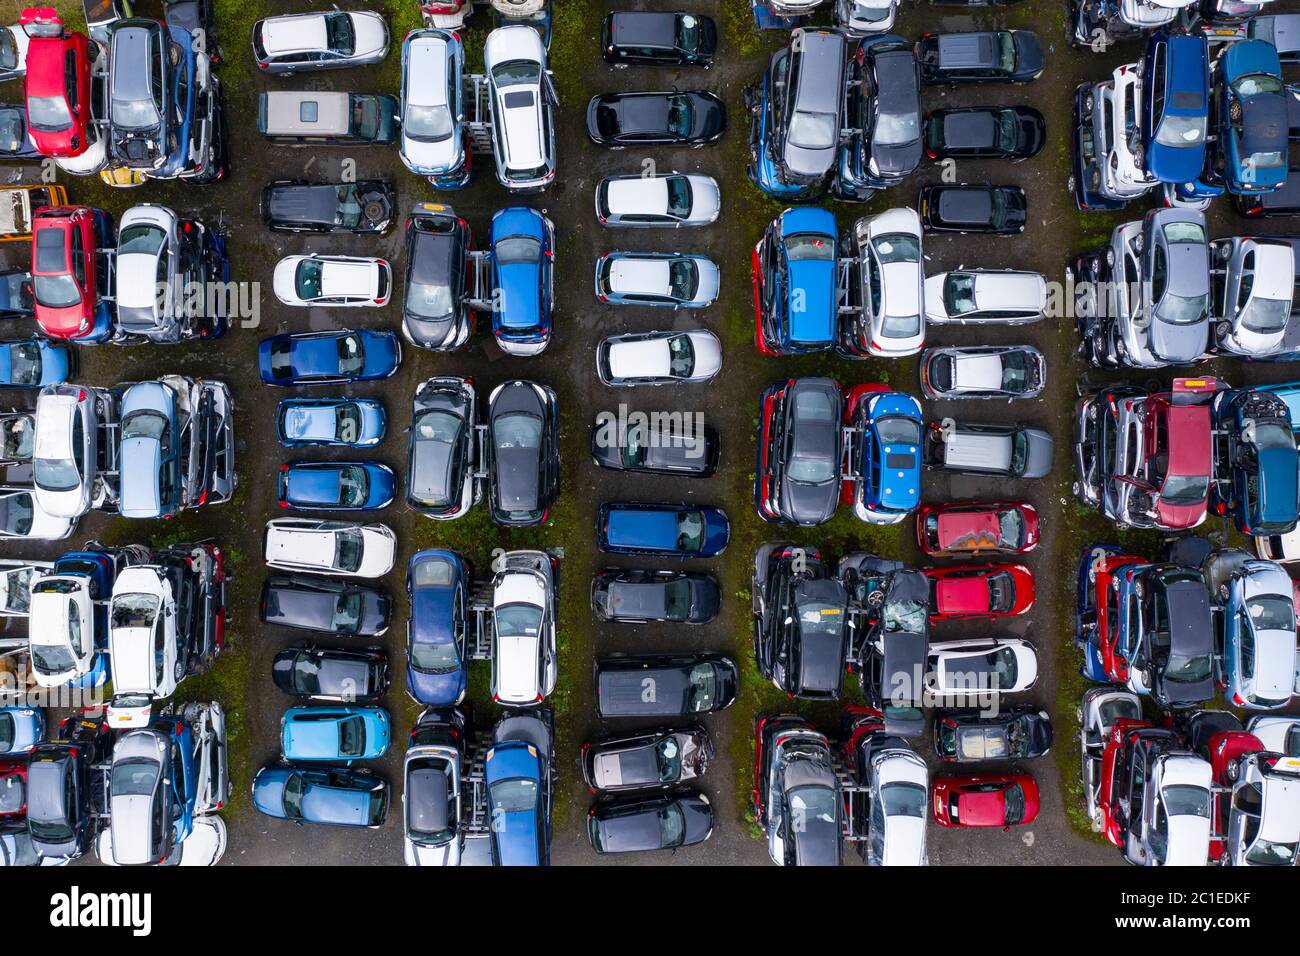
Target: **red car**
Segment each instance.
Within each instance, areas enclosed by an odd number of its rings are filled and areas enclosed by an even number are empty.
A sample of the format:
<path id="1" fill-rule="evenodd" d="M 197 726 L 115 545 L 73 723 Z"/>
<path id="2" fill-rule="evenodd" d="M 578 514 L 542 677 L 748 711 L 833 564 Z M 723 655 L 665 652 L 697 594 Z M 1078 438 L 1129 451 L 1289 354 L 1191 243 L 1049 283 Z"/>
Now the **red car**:
<path id="1" fill-rule="evenodd" d="M 24 9 L 20 22 L 31 36 L 26 59 L 26 103 L 30 136 L 43 156 L 67 158 L 79 156 L 91 146 L 91 63 L 94 53 L 92 42 L 82 33 L 66 30 L 56 11 L 49 7 Z"/>
<path id="2" fill-rule="evenodd" d="M 10 823 L 24 819 L 27 812 L 27 765 L 26 761 L 10 760 L 0 761 L 0 823 Z"/>
<path id="3" fill-rule="evenodd" d="M 998 827 L 1004 829 L 1033 822 L 1039 812 L 1040 800 L 1038 787 L 1032 776 L 1024 772 L 1009 771 L 958 776 L 936 776 L 932 783 L 932 804 L 935 821 L 945 828 L 968 827 Z"/>
<path id="4" fill-rule="evenodd" d="M 1156 490 L 1156 520 L 1160 529 L 1181 530 L 1198 526 L 1206 518 L 1212 468 L 1211 401 L 1222 386 L 1215 378 L 1175 378 L 1171 390 L 1150 395 L 1145 404 L 1143 439 L 1148 481 Z"/>
<path id="5" fill-rule="evenodd" d="M 999 503 L 952 503 L 922 505 L 916 517 L 916 536 L 919 548 L 929 556 L 963 556 L 987 553 L 1027 553 L 1036 547 L 1040 538 L 1038 513 L 1032 505 L 1021 502 Z"/>
<path id="6" fill-rule="evenodd" d="M 1022 565 L 990 565 L 922 569 L 931 584 L 931 621 L 1008 617 L 1023 614 L 1033 606 L 1035 595 L 1034 579 L 1029 569 Z"/>
<path id="7" fill-rule="evenodd" d="M 1117 604 L 1118 588 L 1117 576 L 1124 568 L 1135 565 L 1146 565 L 1150 563 L 1147 559 L 1129 554 L 1104 552 L 1095 556 L 1088 566 L 1086 583 L 1081 582 L 1081 586 L 1091 592 L 1085 605 L 1085 613 L 1091 615 L 1091 620 L 1080 620 L 1080 626 L 1091 631 L 1082 635 L 1086 643 L 1095 641 L 1099 660 L 1107 679 L 1122 683 L 1128 679 L 1128 661 L 1116 653 L 1116 640 L 1120 630 L 1120 609 Z M 1091 675 L 1099 680 L 1101 675 Z"/>
<path id="8" fill-rule="evenodd" d="M 105 211 L 85 206 L 58 206 L 40 210 L 33 218 L 32 261 L 36 320 L 42 331 L 51 338 L 102 341 L 111 333 L 111 317 L 107 300 L 106 269 L 100 269 L 98 252 L 111 243 L 111 219 Z"/>

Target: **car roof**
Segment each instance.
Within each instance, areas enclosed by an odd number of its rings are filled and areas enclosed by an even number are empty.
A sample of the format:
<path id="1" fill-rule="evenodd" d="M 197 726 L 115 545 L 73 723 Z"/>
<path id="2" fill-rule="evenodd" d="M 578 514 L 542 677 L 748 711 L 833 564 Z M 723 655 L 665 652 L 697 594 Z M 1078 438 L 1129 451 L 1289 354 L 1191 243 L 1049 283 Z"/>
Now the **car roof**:
<path id="1" fill-rule="evenodd" d="M 991 32 L 943 33 L 938 38 L 938 46 L 940 61 L 943 68 L 961 68 L 984 67 L 995 65 L 997 52 L 995 42 L 996 34 Z"/>
<path id="2" fill-rule="evenodd" d="M 410 80 L 404 88 L 408 103 L 424 106 L 446 106 L 453 91 L 448 86 L 448 65 L 453 53 L 453 46 L 443 34 L 423 31 L 411 39 L 408 48 L 408 68 Z"/>
<path id="3" fill-rule="evenodd" d="M 676 44 L 676 26 L 678 14 L 673 12 L 645 11 L 615 11 L 612 16 L 612 35 L 615 44 L 642 47 L 674 48 Z"/>
<path id="4" fill-rule="evenodd" d="M 799 31 L 792 42 L 801 41 L 801 45 L 795 104 L 794 108 L 799 111 L 838 114 L 840 106 L 840 85 L 843 72 L 846 40 L 843 34 L 823 30 L 806 29 Z"/>
<path id="5" fill-rule="evenodd" d="M 273 56 L 304 50 L 325 50 L 328 46 L 326 13 L 313 12 L 270 17 L 262 21 L 262 44 L 268 55 Z"/>
<path id="6" fill-rule="evenodd" d="M 665 214 L 668 207 L 668 191 L 667 178 L 662 176 L 646 177 L 634 176 L 614 178 L 608 182 L 606 190 L 606 200 L 610 213 L 614 215 L 623 215 L 645 213 L 658 215 Z"/>

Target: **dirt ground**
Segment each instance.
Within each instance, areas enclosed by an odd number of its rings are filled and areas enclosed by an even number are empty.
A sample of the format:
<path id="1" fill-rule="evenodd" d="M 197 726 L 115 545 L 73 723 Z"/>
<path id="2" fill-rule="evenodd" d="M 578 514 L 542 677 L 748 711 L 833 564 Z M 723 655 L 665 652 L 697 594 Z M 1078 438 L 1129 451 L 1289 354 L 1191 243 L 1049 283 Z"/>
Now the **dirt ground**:
<path id="1" fill-rule="evenodd" d="M 273 179 L 335 179 L 344 160 L 355 160 L 358 178 L 389 178 L 398 188 L 400 214 L 420 200 L 446 201 L 470 222 L 481 248 L 492 212 L 518 203 L 543 208 L 558 228 L 556 334 L 545 355 L 528 360 L 504 357 L 481 327 L 468 350 L 447 356 L 406 347 L 401 371 L 386 381 L 346 389 L 349 394 L 383 397 L 389 411 L 390 435 L 373 456 L 403 472 L 411 395 L 432 374 L 473 375 L 482 397 L 503 380 L 529 377 L 557 389 L 561 409 L 562 495 L 550 521 L 542 528 L 512 531 L 492 526 L 483 507 L 455 523 L 434 523 L 396 504 L 377 516 L 399 533 L 400 557 L 385 586 L 400 597 L 406 558 L 424 546 L 453 547 L 485 569 L 492 548 L 547 547 L 561 552 L 560 683 L 555 695 L 560 773 L 553 853 L 555 863 L 765 864 L 767 852 L 747 809 L 755 715 L 792 709 L 809 713 L 829 732 L 838 728 L 838 709 L 797 706 L 759 678 L 752 662 L 748 571 L 756 544 L 779 536 L 820 547 L 833 558 L 858 548 L 917 562 L 910 521 L 893 529 L 869 528 L 846 513 L 821 528 L 797 531 L 767 526 L 751 503 L 758 395 L 771 380 L 789 375 L 828 374 L 845 384 L 875 381 L 918 392 L 916 362 L 848 361 L 831 356 L 767 359 L 754 350 L 748 252 L 780 205 L 764 197 L 746 180 L 747 132 L 740 91 L 758 78 L 782 34 L 753 32 L 746 0 L 557 0 L 551 60 L 561 96 L 558 182 L 542 196 L 513 199 L 495 182 L 489 157 L 478 157 L 473 185 L 461 192 L 438 194 L 402 166 L 395 148 L 297 149 L 267 146 L 256 133 L 256 92 L 268 88 L 349 89 L 397 94 L 400 77 L 397 44 L 419 21 L 417 0 L 370 0 L 388 16 L 394 47 L 382 66 L 288 78 L 264 77 L 253 68 L 247 39 L 253 22 L 263 14 L 311 9 L 306 0 L 216 0 L 233 168 L 224 182 L 210 188 L 151 183 L 138 190 L 112 190 L 93 180 L 63 177 L 73 202 L 102 205 L 118 215 L 135 202 L 156 202 L 230 230 L 231 279 L 262 282 L 260 328 L 234 328 L 220 342 L 175 346 L 100 347 L 81 350 L 82 381 L 102 385 L 176 372 L 227 381 L 237 402 L 239 492 L 234 502 L 157 524 L 91 515 L 71 539 L 155 543 L 212 537 L 234 558 L 228 649 L 209 674 L 184 683 L 178 698 L 220 698 L 230 715 L 234 797 L 226 864 L 401 864 L 401 813 L 396 790 L 388 824 L 371 832 L 295 826 L 252 812 L 247 794 L 255 768 L 278 757 L 278 720 L 290 701 L 273 687 L 268 669 L 275 652 L 301 638 L 257 622 L 262 527 L 276 515 L 274 471 L 293 455 L 275 443 L 272 415 L 285 391 L 261 385 L 256 372 L 256 343 L 270 333 L 351 326 L 399 328 L 401 303 L 359 310 L 290 309 L 277 303 L 268 285 L 275 260 L 286 254 L 316 251 L 387 257 L 401 276 L 404 261 L 401 225 L 382 238 L 303 238 L 270 233 L 259 220 L 259 191 Z M 970 478 L 926 475 L 925 500 L 1026 498 L 1043 516 L 1043 543 L 1029 558 L 1039 597 L 1031 613 L 996 631 L 1028 637 L 1038 647 L 1042 676 L 1027 698 L 1051 711 L 1057 732 L 1053 755 L 1031 763 L 1044 797 L 1036 823 L 1011 833 L 928 829 L 933 864 L 1116 864 L 1119 854 L 1079 828 L 1075 704 L 1083 687 L 1071 638 L 1075 557 L 1082 547 L 1104 539 L 1154 547 L 1154 539 L 1121 536 L 1070 496 L 1069 417 L 1077 386 L 1086 376 L 1068 318 L 1022 328 L 934 330 L 929 344 L 1035 344 L 1049 356 L 1048 388 L 1038 400 L 1012 403 L 927 403 L 926 415 L 1023 422 L 1050 429 L 1058 444 L 1052 478 L 1012 488 Z M 729 651 L 743 670 L 738 704 L 707 721 L 719 752 L 703 783 L 718 813 L 711 841 L 674 855 L 599 859 L 588 847 L 582 822 L 589 802 L 576 762 L 582 741 L 604 732 L 591 707 L 591 662 L 599 652 L 688 649 Z M 1065 42 L 1065 3 L 1032 2 L 980 14 L 905 0 L 896 33 L 1011 26 L 1038 31 L 1048 49 L 1046 75 L 1030 85 L 923 90 L 923 107 L 1000 103 L 1033 105 L 1047 116 L 1049 143 L 1038 157 L 1022 163 L 962 162 L 958 180 L 1020 184 L 1030 196 L 1030 226 L 1016 238 L 926 238 L 927 273 L 965 266 L 1033 268 L 1058 281 L 1069 256 L 1101 243 L 1115 223 L 1141 216 L 1141 203 L 1118 215 L 1079 215 L 1070 199 L 1070 102 L 1074 86 L 1141 55 L 1137 45 L 1098 54 L 1074 52 Z M 586 598 L 591 573 L 606 565 L 653 566 L 633 559 L 607 560 L 594 549 L 593 522 L 598 502 L 614 498 L 695 502 L 725 507 L 734 527 L 727 553 L 697 566 L 719 576 L 725 600 L 722 615 L 705 628 L 611 627 L 594 622 Z M 589 426 L 599 411 L 617 411 L 620 401 L 634 409 L 700 411 L 723 437 L 721 472 L 710 481 L 622 476 L 595 468 L 587 451 Z M 599 91 L 697 88 L 716 91 L 728 104 L 730 127 L 721 144 L 697 151 L 609 152 L 588 143 L 582 123 L 588 98 Z M 648 160 L 665 170 L 710 173 L 723 187 L 723 215 L 714 227 L 680 232 L 604 230 L 593 217 L 592 191 L 605 174 L 641 171 Z M 616 392 L 601 385 L 594 371 L 594 345 L 607 333 L 702 326 L 715 330 L 724 341 L 724 371 L 708 386 Z M 596 301 L 591 286 L 595 258 L 615 249 L 702 251 L 719 263 L 724 278 L 719 303 L 702 313 L 611 307 Z M 609 69 L 598 56 L 598 22 L 610 6 L 622 9 L 690 9 L 715 16 L 724 33 L 717 64 L 711 70 Z M 419 712 L 403 687 L 406 604 L 401 599 L 385 641 L 395 668 L 388 702 L 398 743 Z M 831 204 L 844 230 L 861 215 L 915 202 L 915 188 L 938 179 L 939 169 L 928 163 L 913 181 L 864 205 Z M 1288 366 L 1218 363 L 1212 370 L 1233 382 L 1280 381 L 1295 375 Z M 497 717 L 487 695 L 487 664 L 474 664 L 470 691 L 480 727 Z M 1212 236 L 1278 230 L 1237 219 L 1221 201 L 1212 212 Z M 480 63 L 486 16 L 478 14 L 465 35 L 472 67 Z M 0 554 L 48 557 L 67 549 L 52 543 L 41 548 L 0 546 Z M 377 767 L 400 787 L 399 745 Z M 989 626 L 947 626 L 938 638 L 990 633 Z M 0 264 L 21 263 L 28 247 L 6 243 Z M 13 22 L 22 4 L 1 0 L 0 20 Z M 71 22 L 80 12 L 65 1 L 55 4 Z M 15 101 L 21 89 L 13 82 L 0 96 Z M 6 337 L 28 331 L 11 321 Z"/>

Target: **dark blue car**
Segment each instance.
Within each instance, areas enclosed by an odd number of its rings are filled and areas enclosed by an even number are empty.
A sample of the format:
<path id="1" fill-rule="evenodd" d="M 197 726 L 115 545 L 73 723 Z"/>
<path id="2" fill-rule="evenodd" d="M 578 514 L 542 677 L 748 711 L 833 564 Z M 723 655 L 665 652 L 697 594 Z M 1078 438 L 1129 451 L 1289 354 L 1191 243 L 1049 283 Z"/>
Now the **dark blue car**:
<path id="1" fill-rule="evenodd" d="M 1205 164 L 1210 98 L 1210 74 L 1208 44 L 1204 36 L 1185 34 L 1171 36 L 1158 31 L 1150 38 L 1142 65 L 1142 92 L 1144 99 L 1141 120 L 1147 170 L 1158 180 L 1165 183 L 1186 183 L 1199 178 Z"/>
<path id="2" fill-rule="evenodd" d="M 29 338 L 0 342 L 0 387 L 36 388 L 68 381 L 72 365 L 72 351 L 67 345 L 55 344 L 44 338 Z"/>
<path id="3" fill-rule="evenodd" d="M 549 726 L 539 715 L 522 714 L 501 719 L 493 730 L 494 745 L 484 755 L 484 771 L 490 820 L 492 863 L 501 866 L 544 866 L 549 864 L 551 835 L 551 734 Z"/>
<path id="4" fill-rule="evenodd" d="M 275 386 L 333 384 L 384 379 L 395 373 L 401 361 L 400 344 L 395 334 L 387 331 L 360 329 L 276 335 L 259 342 L 259 372 L 264 383 Z"/>
<path id="5" fill-rule="evenodd" d="M 406 588 L 411 607 L 407 639 L 407 689 L 413 699 L 422 704 L 438 707 L 454 706 L 460 703 L 466 692 L 468 674 L 466 653 L 467 603 L 470 575 L 466 561 L 453 551 L 430 549 L 417 552 L 409 561 Z"/>
<path id="6" fill-rule="evenodd" d="M 833 214 L 821 208 L 798 207 L 786 210 L 770 223 L 752 255 L 753 285 L 757 325 L 756 341 L 759 351 L 767 355 L 788 355 L 830 350 L 835 343 L 838 317 L 837 289 L 838 285 L 837 224 Z"/>
<path id="7" fill-rule="evenodd" d="M 726 547 L 730 534 L 729 522 L 724 512 L 714 507 L 658 503 L 607 502 L 600 506 L 597 516 L 597 546 L 602 552 L 639 555 L 671 555 L 681 557 L 710 557 L 720 554 Z"/>
<path id="8" fill-rule="evenodd" d="M 1281 186 L 1287 178 L 1288 142 L 1288 105 L 1277 48 L 1261 40 L 1246 40 L 1230 44 L 1217 62 L 1219 84 L 1218 148 L 1224 184 L 1230 194 L 1240 195 L 1268 192 Z"/>
<path id="9" fill-rule="evenodd" d="M 490 234 L 494 298 L 492 316 L 493 334 L 500 348 L 509 355 L 528 356 L 540 354 L 549 345 L 552 329 L 554 230 L 550 221 L 535 210 L 524 207 L 511 207 L 496 213 L 492 220 Z"/>
<path id="10" fill-rule="evenodd" d="M 335 511 L 352 510 L 371 511 L 388 507 L 394 496 L 395 478 L 391 469 L 383 463 L 372 461 L 354 462 L 296 462 L 282 465 L 279 473 L 278 502 L 283 507 L 305 510 L 324 510 Z"/>
<path id="11" fill-rule="evenodd" d="M 775 155 L 774 137 L 777 120 L 776 113 L 783 98 L 783 90 L 788 86 L 792 55 L 789 47 L 784 47 L 773 54 L 759 87 L 745 90 L 746 105 L 750 112 L 750 131 L 749 140 L 751 160 L 746 169 L 748 175 L 761 191 L 778 199 L 793 200 L 807 199 L 824 187 L 821 183 L 805 184 L 788 182 Z"/>
<path id="12" fill-rule="evenodd" d="M 1211 483 L 1210 505 L 1217 514 L 1231 514 L 1240 533 L 1255 535 L 1285 534 L 1295 529 L 1297 522 L 1299 456 L 1289 408 L 1284 398 L 1274 391 L 1263 389 L 1224 390 L 1216 395 L 1213 406 L 1215 469 L 1216 480 Z"/>
<path id="13" fill-rule="evenodd" d="M 290 766 L 267 766 L 258 771 L 252 786 L 252 797 L 255 808 L 267 816 L 297 822 L 372 828 L 383 825 L 389 805 L 389 787 L 386 781 L 366 771 L 342 769 L 309 769 Z"/>

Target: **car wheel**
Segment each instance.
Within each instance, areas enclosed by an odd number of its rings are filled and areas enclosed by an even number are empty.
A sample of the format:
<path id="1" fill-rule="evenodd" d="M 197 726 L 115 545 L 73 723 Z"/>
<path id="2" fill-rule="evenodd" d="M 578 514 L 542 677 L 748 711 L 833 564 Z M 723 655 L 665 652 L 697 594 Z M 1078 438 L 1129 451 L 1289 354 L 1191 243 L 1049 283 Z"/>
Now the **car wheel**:
<path id="1" fill-rule="evenodd" d="M 1239 776 L 1238 762 L 1234 760 L 1225 766 L 1223 772 L 1225 780 L 1231 783 L 1235 783 Z"/>
<path id="2" fill-rule="evenodd" d="M 1108 267 L 1113 267 L 1115 264 L 1115 255 L 1113 249 L 1108 247 L 1105 252 L 1105 260 Z"/>
<path id="3" fill-rule="evenodd" d="M 1139 255 L 1143 253 L 1145 246 L 1145 236 L 1140 232 L 1132 241 L 1132 246 L 1135 252 Z"/>
<path id="4" fill-rule="evenodd" d="M 1094 98 L 1092 94 L 1085 95 L 1083 102 L 1083 110 L 1090 113 L 1094 108 Z"/>

